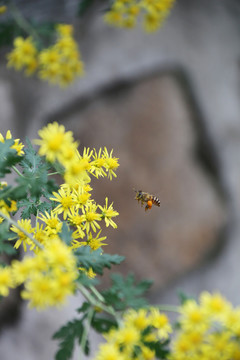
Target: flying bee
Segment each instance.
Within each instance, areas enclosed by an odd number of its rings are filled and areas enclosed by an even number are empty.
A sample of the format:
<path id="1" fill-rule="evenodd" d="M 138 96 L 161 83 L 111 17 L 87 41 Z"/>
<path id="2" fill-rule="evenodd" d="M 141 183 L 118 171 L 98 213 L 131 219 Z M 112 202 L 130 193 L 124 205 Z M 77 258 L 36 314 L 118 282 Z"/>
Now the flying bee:
<path id="1" fill-rule="evenodd" d="M 145 211 L 146 211 L 152 208 L 152 204 L 156 205 L 156 206 L 160 207 L 160 200 L 155 196 L 143 191 L 139 190 L 138 191 L 134 190 L 136 192 L 136 196 L 135 199 L 141 202 L 141 206 L 145 205 Z"/>

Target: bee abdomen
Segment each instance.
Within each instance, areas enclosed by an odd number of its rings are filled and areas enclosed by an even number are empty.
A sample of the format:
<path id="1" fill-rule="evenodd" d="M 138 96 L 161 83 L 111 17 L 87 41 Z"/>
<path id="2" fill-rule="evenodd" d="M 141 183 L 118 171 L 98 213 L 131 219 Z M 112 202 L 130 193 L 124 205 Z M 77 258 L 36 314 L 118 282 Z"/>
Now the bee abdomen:
<path id="1" fill-rule="evenodd" d="M 155 196 L 153 196 L 152 199 L 153 204 L 160 207 L 160 200 Z"/>

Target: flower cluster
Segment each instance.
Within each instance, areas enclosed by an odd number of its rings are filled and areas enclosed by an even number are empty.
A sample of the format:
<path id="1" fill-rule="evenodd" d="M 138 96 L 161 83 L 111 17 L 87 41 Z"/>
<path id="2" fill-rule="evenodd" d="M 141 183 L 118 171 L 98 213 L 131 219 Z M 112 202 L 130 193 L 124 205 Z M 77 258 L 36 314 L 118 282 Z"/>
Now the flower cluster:
<path id="1" fill-rule="evenodd" d="M 9 288 L 14 288 L 24 283 L 25 288 L 21 293 L 23 299 L 28 299 L 30 307 L 34 307 L 41 309 L 51 306 L 55 306 L 63 303 L 68 295 L 72 294 L 75 290 L 74 282 L 78 275 L 75 258 L 70 248 L 66 245 L 56 236 L 41 250 L 33 257 L 27 256 L 26 255 L 22 261 L 14 260 L 12 261 L 11 265 L 0 269 L 0 295 L 7 296 L 9 292 Z"/>
<path id="2" fill-rule="evenodd" d="M 154 32 L 161 26 L 168 15 L 173 5 L 174 0 L 115 0 L 112 5 L 110 9 L 105 16 L 105 21 L 110 24 L 119 27 L 128 28 L 132 28 L 136 26 L 138 17 L 143 16 L 143 26 L 146 32 Z"/>
<path id="3" fill-rule="evenodd" d="M 111 360 L 140 359 L 144 360 L 150 359 L 154 359 L 155 355 L 155 351 L 148 346 L 149 344 L 158 343 L 158 342 L 163 343 L 169 338 L 169 335 L 172 331 L 169 321 L 167 316 L 156 308 L 152 308 L 149 310 L 145 309 L 135 310 L 131 309 L 126 312 L 123 317 L 121 326 L 117 329 L 113 329 L 104 336 L 107 341 L 107 343 L 100 345 L 99 351 L 96 355 L 95 360 Z"/>
<path id="4" fill-rule="evenodd" d="M 240 307 L 234 308 L 231 303 L 226 300 L 221 294 L 217 293 L 211 294 L 207 292 L 203 292 L 200 296 L 199 304 L 194 300 L 189 300 L 184 303 L 180 310 L 180 314 L 179 323 L 180 327 L 172 344 L 172 351 L 169 360 L 186 360 L 191 359 L 200 360 L 204 359 L 213 360 L 218 359 L 229 360 L 240 359 L 240 346 L 239 342 L 240 330 Z"/>
<path id="5" fill-rule="evenodd" d="M 67 296 L 75 291 L 75 282 L 79 271 L 92 278 L 96 275 L 92 269 L 81 267 L 77 270 L 77 264 L 74 253 L 77 248 L 88 245 L 93 251 L 104 245 L 105 236 L 101 237 L 101 221 L 107 226 L 118 227 L 113 220 L 118 214 L 108 202 L 107 197 L 103 206 L 97 204 L 91 197 L 91 175 L 97 177 L 106 176 L 111 179 L 116 176 L 115 171 L 119 165 L 118 159 L 112 156 L 112 150 L 109 154 L 106 148 L 98 150 L 84 149 L 82 156 L 78 150 L 78 143 L 74 141 L 72 131 L 65 131 L 65 127 L 55 122 L 48 125 L 39 131 L 40 138 L 36 142 L 39 146 L 39 154 L 54 166 L 60 167 L 65 182 L 59 186 L 58 191 L 54 191 L 49 197 L 51 204 L 50 210 L 38 211 L 35 224 L 30 218 L 23 218 L 16 222 L 10 218 L 10 213 L 18 211 L 17 202 L 11 199 L 5 201 L 0 199 L 1 223 L 5 221 L 11 223 L 9 241 L 14 241 L 14 248 L 32 252 L 32 257 L 25 257 L 21 262 L 13 261 L 11 265 L 0 269 L 0 295 L 7 296 L 9 292 L 9 288 L 24 284 L 25 288 L 22 292 L 22 297 L 29 300 L 31 306 L 39 308 L 61 304 Z M 66 245 L 60 238 L 63 226 L 63 221 L 67 222 L 72 231 L 72 241 Z M 20 155 L 24 155 L 22 143 L 17 138 L 11 147 Z M 0 133 L 0 142 L 4 143 L 7 139 L 13 139 L 9 130 L 5 137 Z M 0 191 L 9 185 L 5 182 L 0 182 Z M 18 174 L 23 178 L 25 173 L 21 174 L 15 167 Z"/>
<path id="6" fill-rule="evenodd" d="M 8 55 L 8 67 L 12 67 L 18 70 L 25 70 L 26 75 L 31 75 L 38 70 L 38 76 L 42 79 L 47 81 L 52 84 L 56 84 L 64 87 L 70 84 L 78 76 L 83 75 L 83 66 L 77 44 L 73 38 L 73 27 L 70 25 L 62 25 L 57 25 L 56 30 L 57 38 L 55 44 L 38 52 L 38 50 L 35 42 L 32 37 L 25 38 L 19 37 L 15 38 L 13 50 Z"/>
<path id="7" fill-rule="evenodd" d="M 91 180 L 91 175 L 96 177 L 103 176 L 107 176 L 111 179 L 116 176 L 115 171 L 119 167 L 118 159 L 112 156 L 112 150 L 109 155 L 107 148 L 101 149 L 97 152 L 96 150 L 84 149 L 82 156 L 77 149 L 78 144 L 74 141 L 72 131 L 66 132 L 64 126 L 54 122 L 39 131 L 40 139 L 36 140 L 36 144 L 40 145 L 39 154 L 46 156 L 47 160 L 53 163 L 57 161 L 63 168 L 63 175 L 65 182 L 60 187 L 58 192 L 53 192 L 53 197 L 50 198 L 56 205 L 51 212 L 39 215 L 39 217 L 45 224 L 46 227 L 41 231 L 46 231 L 49 236 L 53 235 L 61 231 L 61 223 L 58 216 L 63 217 L 73 229 L 73 241 L 72 245 L 73 249 L 86 245 L 90 246 L 93 251 L 104 245 L 103 241 L 107 238 L 105 237 L 100 237 L 101 229 L 100 222 L 104 221 L 107 226 L 118 227 L 112 218 L 117 216 L 118 212 L 113 209 L 113 205 L 108 203 L 108 198 L 106 198 L 104 206 L 98 205 L 91 197 L 91 193 L 92 188 L 89 184 Z"/>

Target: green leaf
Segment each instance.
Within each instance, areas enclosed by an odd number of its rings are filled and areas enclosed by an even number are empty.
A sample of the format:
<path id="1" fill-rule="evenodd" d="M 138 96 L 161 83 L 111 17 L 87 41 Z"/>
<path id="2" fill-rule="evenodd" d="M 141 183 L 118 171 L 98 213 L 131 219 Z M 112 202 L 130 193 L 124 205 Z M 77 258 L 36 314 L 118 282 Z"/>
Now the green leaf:
<path id="1" fill-rule="evenodd" d="M 83 302 L 82 306 L 76 310 L 78 313 L 84 313 L 88 311 L 88 310 L 91 306 L 91 304 L 87 302 Z"/>
<path id="2" fill-rule="evenodd" d="M 4 253 L 8 255 L 12 255 L 16 254 L 16 250 L 13 246 L 13 242 L 9 242 L 6 240 L 12 236 L 12 234 L 9 230 L 9 225 L 7 221 L 3 221 L 0 225 L 0 254 L 2 254 Z"/>
<path id="3" fill-rule="evenodd" d="M 63 221 L 63 223 L 61 231 L 59 234 L 59 237 L 69 246 L 70 246 L 72 239 L 72 229 L 71 231 L 67 223 Z"/>
<path id="4" fill-rule="evenodd" d="M 178 291 L 178 297 L 180 301 L 181 305 L 183 305 L 186 301 L 191 300 L 197 300 L 192 296 L 188 295 L 182 291 Z"/>
<path id="5" fill-rule="evenodd" d="M 7 139 L 9 140 L 5 140 L 4 143 L 0 142 L 0 155 L 1 153 L 0 160 L 0 177 L 4 177 L 5 175 L 6 174 L 11 172 L 11 167 L 15 165 L 17 163 L 21 161 L 21 157 L 17 155 L 17 153 L 15 149 L 11 149 L 11 147 L 14 143 L 15 142 L 11 139 Z"/>
<path id="6" fill-rule="evenodd" d="M 168 338 L 167 340 L 160 342 L 162 341 L 151 342 L 147 342 L 143 341 L 144 345 L 148 347 L 152 350 L 156 352 L 155 353 L 156 358 L 163 360 L 163 359 L 167 359 L 169 354 L 169 350 L 168 347 L 167 347 L 170 341 Z"/>
<path id="7" fill-rule="evenodd" d="M 94 251 L 93 252 L 89 246 L 83 246 L 76 251 L 75 254 L 77 257 L 78 261 L 78 265 L 79 267 L 83 267 L 87 269 L 92 268 L 94 272 L 95 272 L 101 275 L 103 274 L 103 270 L 105 267 L 110 269 L 112 265 L 120 264 L 124 259 L 124 256 L 105 254 L 107 253 L 103 253 L 101 248 L 98 249 Z"/>
<path id="8" fill-rule="evenodd" d="M 112 274 L 111 278 L 112 280 L 112 287 L 102 292 L 102 296 L 103 295 L 107 304 L 112 305 L 117 310 L 124 310 L 130 307 L 137 309 L 143 307 L 147 305 L 147 300 L 141 296 L 148 290 L 152 284 L 152 281 L 148 280 L 144 280 L 139 282 L 135 284 L 134 274 L 130 274 L 125 278 L 119 274 Z"/>
<path id="9" fill-rule="evenodd" d="M 86 287 L 96 286 L 99 285 L 100 282 L 99 279 L 95 278 L 94 279 L 90 278 L 83 272 L 81 272 L 78 277 L 77 280 L 80 284 Z"/>
<path id="10" fill-rule="evenodd" d="M 91 325 L 98 333 L 108 333 L 111 329 L 119 327 L 115 319 L 112 319 L 100 316 L 96 313 L 95 314 L 92 320 Z"/>
<path id="11" fill-rule="evenodd" d="M 17 181 L 21 186 L 25 186 L 28 190 L 30 196 L 37 199 L 33 199 L 38 201 L 42 195 L 46 195 L 46 197 L 49 193 L 48 191 L 52 189 L 53 185 L 53 180 L 49 181 L 48 176 L 49 165 L 44 161 L 44 159 L 39 156 L 34 149 L 29 139 L 26 139 L 26 145 L 24 149 L 25 153 L 20 164 L 23 168 L 22 172 L 23 176 L 18 178 Z"/>
<path id="12" fill-rule="evenodd" d="M 80 344 L 84 331 L 83 320 L 84 318 L 80 319 L 73 319 L 75 320 L 69 322 L 64 326 L 59 329 L 53 336 L 53 340 L 54 339 L 60 340 L 59 348 L 55 356 L 55 360 L 67 360 L 71 359 L 73 352 L 75 340 L 78 340 L 79 345 Z"/>

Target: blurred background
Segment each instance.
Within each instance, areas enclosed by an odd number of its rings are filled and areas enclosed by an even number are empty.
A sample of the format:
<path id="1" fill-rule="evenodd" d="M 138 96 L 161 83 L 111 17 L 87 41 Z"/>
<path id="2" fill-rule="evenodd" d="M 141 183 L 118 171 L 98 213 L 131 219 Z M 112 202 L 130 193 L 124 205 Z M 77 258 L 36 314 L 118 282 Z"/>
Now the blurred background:
<path id="1" fill-rule="evenodd" d="M 38 130 L 49 122 L 56 121 L 64 125 L 67 130 L 72 130 L 76 139 L 80 141 L 80 152 L 84 146 L 98 149 L 105 146 L 120 160 L 119 176 L 111 182 L 104 178 L 93 182 L 93 198 L 102 205 L 106 196 L 120 214 L 117 219 L 118 229 L 106 229 L 108 247 L 104 251 L 126 256 L 124 264 L 112 270 L 125 273 L 134 272 L 138 280 L 146 278 L 155 280 L 149 296 L 152 302 L 178 304 L 178 290 L 197 297 L 202 290 L 220 291 L 235 305 L 240 303 L 239 259 L 240 249 L 240 80 L 240 3 L 236 0 L 177 0 L 170 16 L 160 30 L 152 34 L 146 34 L 139 28 L 127 30 L 113 28 L 104 24 L 98 0 L 80 21 L 75 17 L 77 2 L 73 1 L 20 0 L 16 2 L 23 14 L 42 20 L 51 20 L 75 24 L 75 34 L 85 66 L 85 76 L 64 90 L 45 84 L 34 78 L 25 78 L 22 74 L 6 68 L 5 54 L 1 51 L 0 78 L 0 132 L 5 134 L 9 128 L 15 138 L 36 138 Z M 26 305 L 13 298 L 7 301 L 8 306 L 2 308 L 0 342 L 1 353 L 4 360 L 11 360 L 20 356 L 27 360 L 53 360 L 56 344 L 49 339 L 59 326 L 73 317 L 75 309 L 82 301 L 81 297 L 70 299 L 66 307 L 39 313 L 34 310 L 27 310 Z M 134 200 L 135 194 L 133 189 L 145 191 L 157 196 L 161 202 L 161 208 L 153 207 L 148 213 Z M 9 320 L 17 320 L 10 327 Z M 106 272 L 105 284 L 110 273 Z"/>

